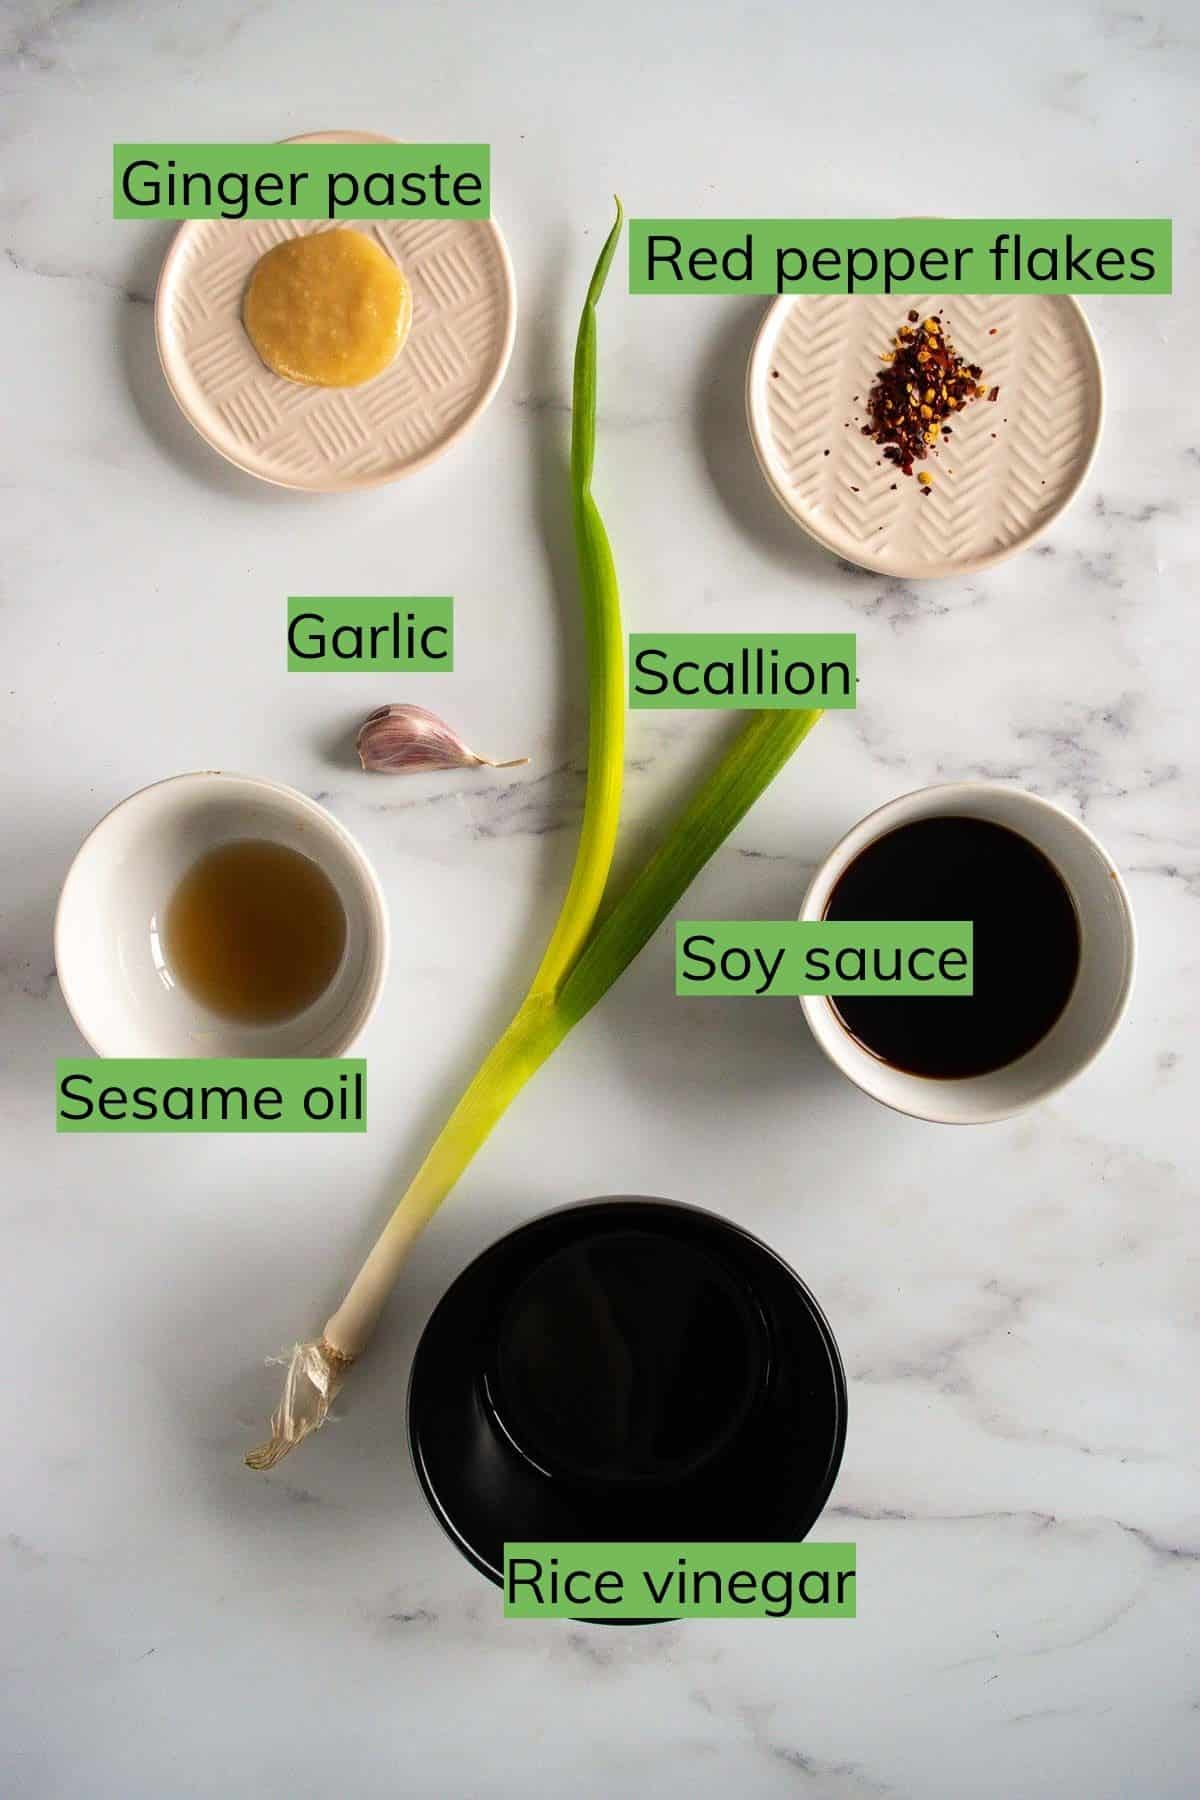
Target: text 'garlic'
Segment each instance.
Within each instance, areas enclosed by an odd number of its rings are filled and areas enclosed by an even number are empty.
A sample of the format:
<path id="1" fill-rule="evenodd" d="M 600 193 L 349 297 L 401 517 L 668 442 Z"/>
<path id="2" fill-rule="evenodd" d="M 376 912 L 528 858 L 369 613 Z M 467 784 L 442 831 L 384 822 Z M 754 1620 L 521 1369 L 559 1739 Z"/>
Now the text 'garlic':
<path id="1" fill-rule="evenodd" d="M 398 704 L 382 706 L 369 715 L 357 732 L 356 746 L 362 767 L 369 772 L 402 773 L 484 766 L 502 769 L 528 764 L 529 757 L 501 761 L 477 754 L 468 747 L 454 730 L 433 713 L 417 705 Z"/>

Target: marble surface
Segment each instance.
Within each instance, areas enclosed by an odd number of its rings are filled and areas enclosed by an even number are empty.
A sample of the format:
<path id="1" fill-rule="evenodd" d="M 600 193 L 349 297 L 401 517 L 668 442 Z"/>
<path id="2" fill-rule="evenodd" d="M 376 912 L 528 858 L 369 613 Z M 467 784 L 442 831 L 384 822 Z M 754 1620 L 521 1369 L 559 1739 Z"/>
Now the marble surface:
<path id="1" fill-rule="evenodd" d="M 1200 43 L 1191 7 L 963 6 L 949 11 L 609 0 L 603 8 L 187 0 L 169 7 L 8 0 L 0 10 L 0 295 L 4 312 L 2 839 L 3 1086 L 0 1289 L 7 1358 L 0 1404 L 0 1790 L 11 1796 L 609 1796 L 1174 1800 L 1195 1792 L 1197 1747 L 1196 907 L 1200 883 L 1194 758 L 1197 427 L 1194 186 L 1186 159 Z M 275 1396 L 265 1357 L 321 1323 L 453 1094 L 516 998 L 556 910 L 580 809 L 584 684 L 561 469 L 574 319 L 615 188 L 635 214 L 1176 214 L 1178 296 L 1092 304 L 1109 386 L 1108 429 L 1086 492 L 1035 550 L 971 580 L 914 587 L 842 569 L 796 533 L 764 489 L 744 434 L 741 377 L 760 302 L 605 297 L 598 490 L 612 527 L 630 627 L 857 630 L 862 706 L 826 720 L 693 889 L 690 916 L 794 914 L 809 869 L 849 823 L 889 796 L 940 778 L 1011 778 L 1070 807 L 1101 835 L 1129 881 L 1141 929 L 1141 973 L 1130 1018 L 1102 1060 L 1069 1091 L 1012 1124 L 949 1132 L 877 1110 L 821 1061 L 791 1003 L 675 1002 L 665 932 L 519 1100 L 420 1245 L 337 1424 L 267 1478 L 240 1466 Z M 817 1628 L 714 1623 L 626 1633 L 502 1622 L 496 1594 L 458 1558 L 423 1507 L 403 1446 L 404 1385 L 415 1337 L 447 1280 L 503 1229 L 567 1198 L 621 1191 L 669 1194 L 736 1214 L 796 1264 L 827 1308 L 848 1364 L 852 1414 L 845 1466 L 818 1534 L 858 1540 L 861 1617 Z M 495 207 L 511 243 L 523 309 L 511 372 L 487 419 L 445 460 L 395 489 L 325 500 L 268 490 L 218 462 L 177 414 L 156 368 L 149 299 L 170 228 L 110 219 L 111 141 L 270 137 L 333 125 L 493 142 Z M 48 941 L 55 892 L 78 841 L 109 804 L 157 776 L 214 764 L 284 778 L 323 800 L 376 859 L 392 902 L 396 953 L 385 1005 L 368 1033 L 373 1122 L 363 1139 L 54 1137 L 52 1058 L 82 1050 L 57 988 Z M 282 603 L 288 591 L 455 593 L 459 668 L 446 683 L 284 673 Z M 438 703 L 486 750 L 534 758 L 528 770 L 389 785 L 351 767 L 346 734 L 370 704 L 403 697 Z M 626 844 L 639 844 L 722 732 L 711 718 L 631 716 Z"/>

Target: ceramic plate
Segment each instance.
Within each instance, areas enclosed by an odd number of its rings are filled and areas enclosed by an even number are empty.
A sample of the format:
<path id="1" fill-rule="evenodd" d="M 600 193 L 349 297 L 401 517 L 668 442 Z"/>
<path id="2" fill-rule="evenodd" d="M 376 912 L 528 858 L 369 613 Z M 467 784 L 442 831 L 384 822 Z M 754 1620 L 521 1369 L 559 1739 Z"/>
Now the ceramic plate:
<path id="1" fill-rule="evenodd" d="M 959 575 L 984 568 L 1024 547 L 1055 519 L 1078 491 L 1094 455 L 1101 427 L 1103 395 L 1099 354 L 1082 310 L 1070 296 L 783 296 L 767 311 L 747 369 L 747 407 L 751 436 L 764 474 L 783 506 L 806 531 L 835 554 L 864 568 L 901 578 Z M 880 359 L 910 309 L 941 314 L 958 354 L 983 368 L 983 381 L 1000 389 L 998 401 L 978 400 L 963 411 L 948 442 L 924 465 L 935 478 L 929 498 L 922 498 L 915 476 L 905 477 L 860 430 Z"/>
<path id="2" fill-rule="evenodd" d="M 181 226 L 164 261 L 156 297 L 156 336 L 164 373 L 181 410 L 216 451 L 247 472 L 281 486 L 312 491 L 337 491 L 389 482 L 420 467 L 446 450 L 484 410 L 504 376 L 515 333 L 515 289 L 505 241 L 494 221 L 397 219 L 375 224 L 363 221 L 191 221 Z M 408 340 L 386 372 L 357 388 L 330 389 L 294 384 L 265 368 L 243 328 L 241 312 L 246 283 L 259 256 L 288 237 L 335 228 L 335 224 L 370 233 L 397 262 L 411 284 L 414 312 Z M 374 133 L 313 133 L 292 142 L 387 142 Z"/>

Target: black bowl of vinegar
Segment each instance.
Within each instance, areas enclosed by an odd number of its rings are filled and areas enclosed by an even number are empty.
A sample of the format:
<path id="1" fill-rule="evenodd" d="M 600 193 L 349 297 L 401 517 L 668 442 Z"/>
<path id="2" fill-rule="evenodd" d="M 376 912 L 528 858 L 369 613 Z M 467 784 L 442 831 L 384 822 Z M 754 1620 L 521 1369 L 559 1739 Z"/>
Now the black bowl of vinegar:
<path id="1" fill-rule="evenodd" d="M 407 1424 L 415 1469 L 435 1516 L 462 1553 L 492 1582 L 502 1582 L 504 1542 L 801 1540 L 820 1517 L 840 1467 L 846 1431 L 846 1383 L 836 1343 L 820 1307 L 801 1279 L 767 1246 L 731 1222 L 699 1209 L 659 1199 L 615 1197 L 581 1203 L 536 1219 L 493 1244 L 459 1276 L 433 1312 L 417 1348 L 410 1383 Z"/>

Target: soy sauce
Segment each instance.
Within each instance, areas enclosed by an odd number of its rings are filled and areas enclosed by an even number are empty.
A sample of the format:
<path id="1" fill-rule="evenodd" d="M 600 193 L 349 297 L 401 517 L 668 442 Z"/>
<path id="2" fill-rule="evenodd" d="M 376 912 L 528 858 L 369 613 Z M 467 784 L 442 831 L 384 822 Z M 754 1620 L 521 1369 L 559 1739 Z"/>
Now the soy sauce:
<path id="1" fill-rule="evenodd" d="M 942 1079 L 982 1075 L 1014 1062 L 1041 1041 L 1060 1017 L 1071 994 L 1079 968 L 1081 943 L 1077 912 L 1066 885 L 1048 858 L 1024 837 L 1004 826 L 970 816 L 939 816 L 900 826 L 866 847 L 837 881 L 824 913 L 829 920 L 968 920 L 974 923 L 972 996 L 840 997 L 831 1002 L 849 1030 L 874 1056 L 910 1073 Z"/>

